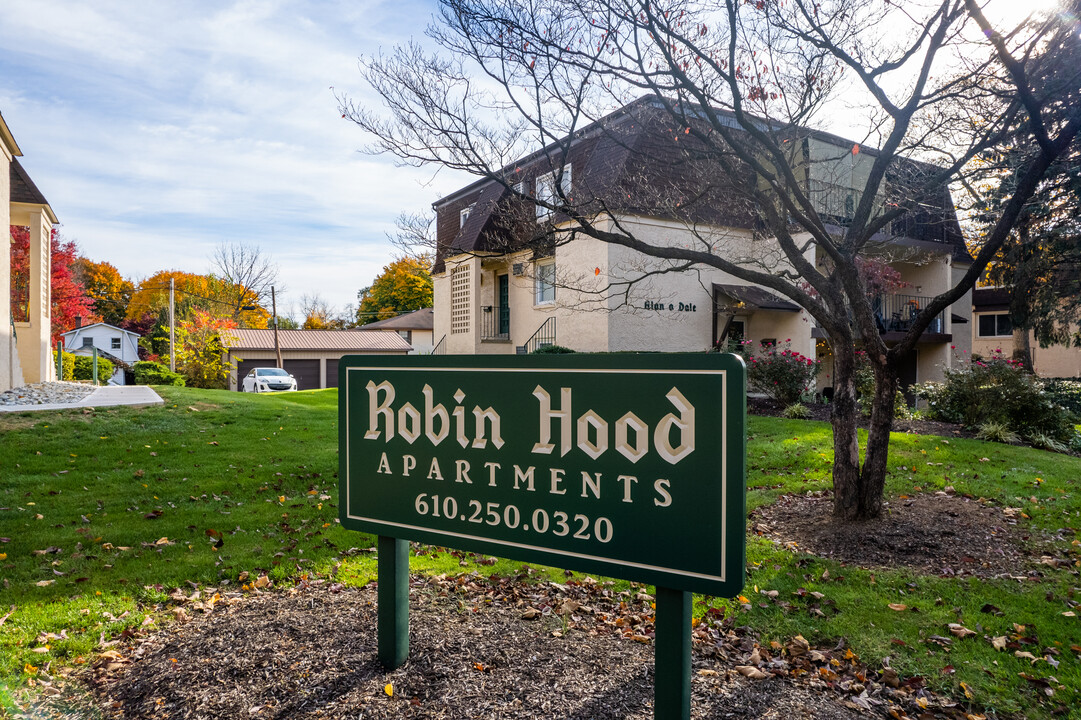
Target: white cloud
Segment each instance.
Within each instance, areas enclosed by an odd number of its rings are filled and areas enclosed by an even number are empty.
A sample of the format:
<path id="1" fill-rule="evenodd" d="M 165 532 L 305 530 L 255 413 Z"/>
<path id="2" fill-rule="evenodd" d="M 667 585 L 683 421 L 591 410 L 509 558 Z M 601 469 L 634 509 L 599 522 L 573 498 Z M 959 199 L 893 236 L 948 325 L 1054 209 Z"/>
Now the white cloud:
<path id="1" fill-rule="evenodd" d="M 357 153 L 366 140 L 357 128 L 339 117 L 331 85 L 365 100 L 355 59 L 407 38 L 432 11 L 424 3 L 251 1 L 187 4 L 124 2 L 86 4 L 72 0 L 14 4 L 0 33 L 0 107 L 25 153 L 24 163 L 62 220 L 64 234 L 79 241 L 86 255 L 114 263 L 125 274 L 143 277 L 167 266 L 202 272 L 211 249 L 222 238 L 257 243 L 278 261 L 291 293 L 317 292 L 338 306 L 354 301 L 357 288 L 367 285 L 392 254 L 385 237 L 399 212 L 419 210 L 464 181 L 443 174 L 429 187 L 430 171 L 394 167 L 392 161 Z"/>

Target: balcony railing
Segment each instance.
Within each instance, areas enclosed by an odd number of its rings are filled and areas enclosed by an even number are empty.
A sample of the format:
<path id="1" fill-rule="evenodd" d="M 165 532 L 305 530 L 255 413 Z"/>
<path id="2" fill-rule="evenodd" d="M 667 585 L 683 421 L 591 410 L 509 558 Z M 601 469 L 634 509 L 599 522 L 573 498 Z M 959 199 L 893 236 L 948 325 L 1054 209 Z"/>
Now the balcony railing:
<path id="1" fill-rule="evenodd" d="M 880 332 L 907 332 L 917 316 L 930 302 L 934 298 L 915 295 L 901 295 L 891 294 L 872 297 L 872 307 Z M 933 318 L 924 332 L 934 334 L 945 333 L 945 310 Z"/>
<path id="2" fill-rule="evenodd" d="M 484 341 L 510 341 L 510 319 L 509 306 L 482 306 L 480 325 L 481 334 L 480 339 Z"/>

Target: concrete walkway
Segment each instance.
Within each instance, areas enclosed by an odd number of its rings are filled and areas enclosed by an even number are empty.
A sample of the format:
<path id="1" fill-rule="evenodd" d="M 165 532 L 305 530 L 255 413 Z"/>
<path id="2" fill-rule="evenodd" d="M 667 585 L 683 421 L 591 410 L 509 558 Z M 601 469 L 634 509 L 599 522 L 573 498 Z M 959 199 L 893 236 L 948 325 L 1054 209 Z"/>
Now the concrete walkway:
<path id="1" fill-rule="evenodd" d="M 73 409 L 89 407 L 138 406 L 163 405 L 164 401 L 150 386 L 103 386 L 98 388 L 78 402 L 74 403 L 33 404 L 15 405 L 0 405 L 0 412 L 25 412 Z"/>

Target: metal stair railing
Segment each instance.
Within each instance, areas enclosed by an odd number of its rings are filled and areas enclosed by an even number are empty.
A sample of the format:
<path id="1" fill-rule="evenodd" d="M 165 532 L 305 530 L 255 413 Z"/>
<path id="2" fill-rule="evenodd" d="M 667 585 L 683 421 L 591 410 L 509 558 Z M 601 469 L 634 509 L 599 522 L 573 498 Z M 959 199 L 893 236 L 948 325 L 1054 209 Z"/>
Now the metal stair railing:
<path id="1" fill-rule="evenodd" d="M 527 340 L 525 344 L 516 348 L 517 354 L 528 354 L 533 352 L 539 348 L 556 344 L 556 317 L 549 317 L 531 337 Z"/>

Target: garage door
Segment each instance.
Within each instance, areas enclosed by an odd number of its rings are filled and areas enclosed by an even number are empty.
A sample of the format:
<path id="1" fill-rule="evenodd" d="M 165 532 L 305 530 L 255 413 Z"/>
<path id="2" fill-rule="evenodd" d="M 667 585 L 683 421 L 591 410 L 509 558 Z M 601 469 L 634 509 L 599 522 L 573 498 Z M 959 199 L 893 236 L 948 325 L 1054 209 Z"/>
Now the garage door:
<path id="1" fill-rule="evenodd" d="M 320 380 L 320 362 L 317 358 L 313 360 L 284 360 L 284 369 L 296 378 L 298 390 L 319 389 L 321 385 Z"/>
<path id="2" fill-rule="evenodd" d="M 237 390 L 243 391 L 243 380 L 252 369 L 266 367 L 271 368 L 276 367 L 276 363 L 274 359 L 265 359 L 261 360 L 239 360 L 237 374 L 238 384 Z"/>
<path id="3" fill-rule="evenodd" d="M 338 369 L 339 359 L 326 359 L 326 371 L 327 375 L 326 380 L 326 388 L 334 388 L 338 387 Z"/>

